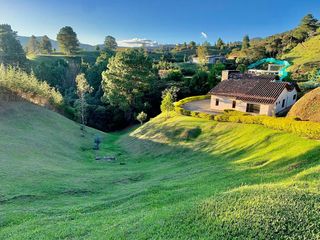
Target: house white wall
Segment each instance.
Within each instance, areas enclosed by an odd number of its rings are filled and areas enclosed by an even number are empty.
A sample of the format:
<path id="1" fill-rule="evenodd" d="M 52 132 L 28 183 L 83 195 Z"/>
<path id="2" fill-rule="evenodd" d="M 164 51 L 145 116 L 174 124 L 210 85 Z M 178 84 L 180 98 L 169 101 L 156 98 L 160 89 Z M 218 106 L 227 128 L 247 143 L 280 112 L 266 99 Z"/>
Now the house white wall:
<path id="1" fill-rule="evenodd" d="M 291 90 L 293 91 L 289 91 L 286 89 L 285 88 L 278 98 L 276 102 L 274 107 L 275 113 L 278 113 L 293 105 L 297 100 L 297 90 L 295 89 Z M 282 106 L 283 100 L 285 100 L 285 102 L 284 106 Z M 294 97 L 295 95 L 295 99 Z"/>
<path id="2" fill-rule="evenodd" d="M 211 57 L 207 57 L 206 59 L 206 63 L 213 64 L 215 64 L 218 60 L 224 63 L 226 60 L 227 59 L 223 56 L 213 56 Z M 199 58 L 197 57 L 193 57 L 192 59 L 192 63 L 196 63 L 196 64 L 200 63 Z"/>
<path id="3" fill-rule="evenodd" d="M 258 104 L 253 102 L 248 102 L 237 100 L 233 98 L 219 96 L 211 95 L 211 97 L 210 106 L 213 111 L 221 112 L 226 109 L 232 109 L 242 112 L 246 112 L 247 108 L 247 104 L 249 103 Z M 260 113 L 258 114 L 271 116 L 275 114 L 274 109 L 275 109 L 275 105 L 271 104 L 259 104 L 260 106 Z M 232 108 L 232 102 L 236 100 L 236 107 Z M 216 104 L 216 99 L 219 99 L 219 104 L 217 107 Z M 253 114 L 255 113 L 251 113 L 249 114 Z"/>

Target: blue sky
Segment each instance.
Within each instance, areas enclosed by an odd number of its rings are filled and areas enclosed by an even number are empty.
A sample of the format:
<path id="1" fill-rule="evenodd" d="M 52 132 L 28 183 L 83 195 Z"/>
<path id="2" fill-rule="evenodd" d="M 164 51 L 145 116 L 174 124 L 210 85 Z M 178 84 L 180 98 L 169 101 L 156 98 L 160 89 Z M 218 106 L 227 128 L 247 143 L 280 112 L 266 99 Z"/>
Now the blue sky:
<path id="1" fill-rule="evenodd" d="M 296 26 L 304 15 L 311 13 L 320 18 L 320 0 L 270 0 L 266 1 L 256 0 L 225 0 L 221 1 L 213 0 L 111 0 L 57 0 L 53 1 L 43 0 L 0 0 L 0 23 L 6 23 L 11 24 L 13 29 L 17 31 L 19 35 L 29 36 L 33 34 L 38 36 L 45 34 L 54 39 L 60 28 L 67 25 L 72 26 L 77 33 L 80 41 L 84 43 L 97 44 L 103 42 L 104 36 L 111 35 L 120 40 L 136 38 L 142 38 L 154 40 L 163 43 L 175 43 L 194 40 L 202 43 L 205 39 L 201 36 L 201 32 L 207 33 L 209 42 L 215 42 L 219 36 L 226 41 L 241 40 L 243 35 L 248 33 L 250 37 L 263 37 L 288 30 Z"/>

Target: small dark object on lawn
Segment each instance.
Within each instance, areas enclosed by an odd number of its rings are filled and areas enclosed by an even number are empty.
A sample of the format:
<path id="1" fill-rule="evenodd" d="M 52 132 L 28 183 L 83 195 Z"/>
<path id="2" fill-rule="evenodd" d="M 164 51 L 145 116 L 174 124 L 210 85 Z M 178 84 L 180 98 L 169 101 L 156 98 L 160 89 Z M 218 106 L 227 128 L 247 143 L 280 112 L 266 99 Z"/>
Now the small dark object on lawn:
<path id="1" fill-rule="evenodd" d="M 94 144 L 93 149 L 95 150 L 99 150 L 100 149 L 100 145 L 102 141 L 100 136 L 98 135 L 96 135 L 94 139 Z"/>
<path id="2" fill-rule="evenodd" d="M 96 158 L 94 159 L 99 160 L 110 161 L 114 161 L 117 159 L 115 157 L 111 156 L 104 156 L 102 157 L 96 156 Z"/>
<path id="3" fill-rule="evenodd" d="M 120 162 L 120 165 L 126 165 L 126 163 L 122 162 Z"/>

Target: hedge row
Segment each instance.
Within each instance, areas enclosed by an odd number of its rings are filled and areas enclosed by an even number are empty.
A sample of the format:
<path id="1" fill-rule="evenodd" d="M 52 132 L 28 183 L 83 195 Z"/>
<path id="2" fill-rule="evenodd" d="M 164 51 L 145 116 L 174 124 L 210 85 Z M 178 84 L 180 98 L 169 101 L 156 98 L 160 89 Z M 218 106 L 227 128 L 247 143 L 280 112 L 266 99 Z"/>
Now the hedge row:
<path id="1" fill-rule="evenodd" d="M 284 131 L 297 134 L 303 136 L 314 139 L 320 139 L 320 123 L 306 121 L 302 121 L 298 118 L 290 117 L 283 117 L 279 118 L 267 116 L 255 116 L 239 113 L 241 114 L 231 114 L 227 112 L 220 115 L 215 116 L 215 120 L 217 121 L 232 122 L 250 124 L 258 124 L 272 129 Z"/>
<path id="2" fill-rule="evenodd" d="M 208 95 L 200 95 L 202 96 L 198 96 L 188 97 L 183 99 L 175 103 L 175 112 L 182 115 L 196 117 L 205 119 L 210 120 L 214 120 L 214 115 L 208 114 L 209 113 L 204 113 L 193 111 L 187 110 L 182 107 L 185 104 L 189 102 L 200 100 L 210 99 L 210 96 Z"/>
<path id="3" fill-rule="evenodd" d="M 245 113 L 232 110 L 226 110 L 221 114 L 215 116 L 205 113 L 195 112 L 182 108 L 182 105 L 188 102 L 206 99 L 211 97 L 206 95 L 204 96 L 199 96 L 186 98 L 179 101 L 175 103 L 175 110 L 178 114 L 202 118 L 209 120 L 215 120 L 221 122 L 230 122 L 250 124 L 258 124 L 272 129 L 284 131 L 297 134 L 306 137 L 314 139 L 320 139 L 320 123 L 306 121 L 302 121 L 298 118 L 290 117 L 279 118 L 261 115 L 255 116 Z"/>

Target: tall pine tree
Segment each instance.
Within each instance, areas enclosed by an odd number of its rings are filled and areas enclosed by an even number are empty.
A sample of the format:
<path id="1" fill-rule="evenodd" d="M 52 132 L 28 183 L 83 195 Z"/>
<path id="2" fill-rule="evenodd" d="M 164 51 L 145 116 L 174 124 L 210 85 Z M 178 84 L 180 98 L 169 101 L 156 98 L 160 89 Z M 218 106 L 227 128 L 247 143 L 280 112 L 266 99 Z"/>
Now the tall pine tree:
<path id="1" fill-rule="evenodd" d="M 250 40 L 248 35 L 246 35 L 243 37 L 242 46 L 242 50 L 247 49 L 250 47 Z"/>
<path id="2" fill-rule="evenodd" d="M 1 24 L 0 27 L 0 64 L 6 65 L 4 66 L 11 65 L 17 67 L 25 68 L 27 65 L 27 61 L 24 50 L 23 49 L 20 43 L 17 39 L 17 35 L 15 31 L 12 30 L 10 25 L 6 24 Z"/>
<path id="3" fill-rule="evenodd" d="M 52 45 L 50 40 L 48 36 L 46 35 L 44 35 L 41 40 L 40 45 L 40 49 L 42 53 L 44 53 L 48 54 L 52 53 Z"/>
<path id="4" fill-rule="evenodd" d="M 61 51 L 66 54 L 69 55 L 74 54 L 78 51 L 79 43 L 77 36 L 77 35 L 70 26 L 66 26 L 66 27 L 61 28 L 57 36 L 57 40 Z"/>
<path id="5" fill-rule="evenodd" d="M 33 34 L 29 39 L 29 40 L 26 47 L 26 52 L 29 54 L 38 54 L 40 49 L 39 48 L 39 42 L 38 42 L 36 37 Z"/>

